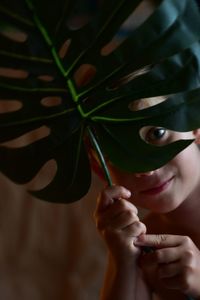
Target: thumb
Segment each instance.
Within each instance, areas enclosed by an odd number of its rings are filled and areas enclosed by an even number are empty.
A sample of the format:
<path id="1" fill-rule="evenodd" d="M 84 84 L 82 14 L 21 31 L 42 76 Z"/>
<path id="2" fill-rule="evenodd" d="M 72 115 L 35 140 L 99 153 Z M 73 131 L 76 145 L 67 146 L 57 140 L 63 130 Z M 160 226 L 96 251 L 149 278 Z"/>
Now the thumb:
<path id="1" fill-rule="evenodd" d="M 147 234 L 143 235 L 140 235 L 134 242 L 135 245 L 138 246 L 144 246 L 158 248 L 168 247 L 172 247 L 180 245 L 182 241 L 182 237 L 177 235 L 161 234 Z"/>

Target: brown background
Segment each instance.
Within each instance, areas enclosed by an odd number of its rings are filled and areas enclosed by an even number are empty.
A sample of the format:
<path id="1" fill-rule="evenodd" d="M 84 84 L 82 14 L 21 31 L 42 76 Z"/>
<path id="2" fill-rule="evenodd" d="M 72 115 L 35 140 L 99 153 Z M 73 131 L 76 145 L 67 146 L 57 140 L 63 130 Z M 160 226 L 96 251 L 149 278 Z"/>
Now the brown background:
<path id="1" fill-rule="evenodd" d="M 105 263 L 105 249 L 103 244 L 96 231 L 92 216 L 98 191 L 101 187 L 99 180 L 94 176 L 91 190 L 87 196 L 80 201 L 70 205 L 58 204 L 52 204 L 34 199 L 27 193 L 24 187 L 16 185 L 0 174 L 0 298 L 7 300 L 23 300 L 27 299 L 32 300 L 61 300 L 65 299 L 72 300 L 93 300 L 98 299 L 99 290 L 101 285 Z"/>

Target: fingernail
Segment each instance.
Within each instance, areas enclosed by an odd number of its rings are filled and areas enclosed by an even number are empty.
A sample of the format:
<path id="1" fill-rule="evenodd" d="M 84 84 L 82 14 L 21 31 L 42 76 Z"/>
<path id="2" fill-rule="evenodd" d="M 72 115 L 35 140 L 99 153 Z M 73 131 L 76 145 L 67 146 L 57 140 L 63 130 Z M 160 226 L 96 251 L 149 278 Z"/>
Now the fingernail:
<path id="1" fill-rule="evenodd" d="M 139 237 L 136 237 L 134 240 L 134 244 L 140 246 L 144 244 L 139 240 Z"/>
<path id="2" fill-rule="evenodd" d="M 135 238 L 134 243 L 135 244 L 139 245 L 137 246 L 141 246 L 145 245 L 144 241 L 141 240 L 141 237 L 143 236 L 139 236 Z"/>

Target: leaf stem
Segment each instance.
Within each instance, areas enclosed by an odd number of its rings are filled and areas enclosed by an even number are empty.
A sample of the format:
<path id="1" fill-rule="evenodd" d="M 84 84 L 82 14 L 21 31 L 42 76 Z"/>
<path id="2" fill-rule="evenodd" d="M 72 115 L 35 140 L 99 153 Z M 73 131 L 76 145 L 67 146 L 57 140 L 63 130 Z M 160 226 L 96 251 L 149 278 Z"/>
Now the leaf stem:
<path id="1" fill-rule="evenodd" d="M 67 80 L 67 84 L 73 100 L 76 103 L 78 103 L 79 97 L 75 88 L 74 84 L 71 79 L 67 79 L 68 75 L 65 71 L 64 67 L 60 58 L 54 46 L 50 36 L 48 32 L 44 26 L 43 25 L 37 14 L 36 14 L 34 6 L 31 0 L 26 0 L 26 2 L 33 15 L 33 19 L 36 25 L 43 37 L 49 47 L 50 47 L 51 53 L 56 64 L 61 73 Z M 77 108 L 83 118 L 87 117 L 86 116 L 80 105 L 77 105 Z"/>
<path id="2" fill-rule="evenodd" d="M 108 169 L 106 164 L 105 159 L 101 150 L 99 144 L 91 127 L 87 127 L 87 130 L 91 141 L 95 149 L 97 154 L 103 170 L 104 172 L 105 178 L 108 183 L 109 186 L 111 186 L 113 185 L 109 170 Z"/>
<path id="3" fill-rule="evenodd" d="M 67 80 L 68 87 L 71 93 L 73 99 L 75 103 L 78 101 L 78 97 L 77 96 L 76 90 L 73 83 L 71 79 Z"/>

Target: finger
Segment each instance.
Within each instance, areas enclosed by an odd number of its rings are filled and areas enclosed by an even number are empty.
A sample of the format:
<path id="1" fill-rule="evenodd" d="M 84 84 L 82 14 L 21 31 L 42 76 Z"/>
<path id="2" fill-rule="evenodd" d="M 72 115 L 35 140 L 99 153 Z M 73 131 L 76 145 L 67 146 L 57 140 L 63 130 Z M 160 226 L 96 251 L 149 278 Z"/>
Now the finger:
<path id="1" fill-rule="evenodd" d="M 191 278 L 187 278 L 183 276 L 179 273 L 178 275 L 168 278 L 159 279 L 162 281 L 162 285 L 168 289 L 175 290 L 179 290 L 183 293 L 188 294 L 190 292 L 189 289 L 189 283 L 191 280 Z"/>
<path id="2" fill-rule="evenodd" d="M 139 236 L 137 240 L 133 243 L 138 246 L 145 246 L 157 248 L 170 247 L 175 247 L 181 245 L 184 237 L 182 236 L 175 235 L 161 234 L 151 235 L 153 234 L 146 234 L 148 235 L 143 235 Z"/>
<path id="3" fill-rule="evenodd" d="M 180 249 L 180 247 L 169 247 L 171 248 L 166 248 L 155 250 L 153 254 L 152 255 L 154 256 L 154 260 L 159 264 L 168 264 L 176 261 L 180 259 L 181 254 Z"/>
<path id="4" fill-rule="evenodd" d="M 100 213 L 101 212 L 97 212 L 94 217 L 96 222 L 97 228 L 101 230 L 102 229 L 106 227 L 106 226 L 115 227 L 119 224 L 118 228 L 126 227 L 127 226 L 135 221 L 138 221 L 139 219 L 137 215 L 137 210 L 135 206 L 126 200 L 125 200 L 119 199 L 121 200 L 117 200 L 104 211 Z"/>
<path id="5" fill-rule="evenodd" d="M 123 199 L 127 199 L 131 196 L 131 192 L 124 187 L 120 186 L 114 186 L 110 187 L 107 187 L 100 195 L 97 200 L 97 206 L 96 211 L 97 213 L 100 212 L 104 211 L 109 205 L 113 204 L 116 199 L 120 199 L 121 198 Z"/>
<path id="6" fill-rule="evenodd" d="M 175 262 L 177 263 L 164 264 L 159 266 L 158 271 L 158 277 L 161 279 L 169 278 L 174 277 L 181 273 L 182 269 L 182 268 L 179 262 Z"/>
<path id="7" fill-rule="evenodd" d="M 144 224 L 141 222 L 137 221 L 133 223 L 122 229 L 129 237 L 136 237 L 142 234 L 145 234 L 147 229 L 146 228 L 145 224 Z"/>
<path id="8" fill-rule="evenodd" d="M 162 264 L 167 264 L 175 262 L 179 260 L 181 255 L 180 253 L 180 249 L 179 247 L 175 247 L 173 248 L 165 248 L 151 251 L 150 253 L 145 253 L 141 258 L 143 264 L 157 264 L 155 265 Z M 135 242 L 134 243 L 135 245 Z"/>
<path id="9" fill-rule="evenodd" d="M 124 211 L 123 211 L 120 213 L 115 215 L 113 218 L 109 219 L 110 226 L 117 229 L 125 229 L 126 227 L 131 225 L 135 223 L 135 222 L 139 222 L 139 218 L 138 217 L 132 209 L 128 209 Z"/>
<path id="10" fill-rule="evenodd" d="M 101 217 L 110 218 L 114 217 L 114 216 L 119 214 L 128 210 L 132 211 L 136 215 L 138 214 L 138 210 L 137 209 L 132 203 L 127 200 L 121 198 L 114 200 L 112 198 L 113 203 L 109 205 L 108 205 L 106 209 L 104 207 L 104 210 L 98 209 L 94 212 L 94 217 L 97 218 L 100 216 Z"/>

